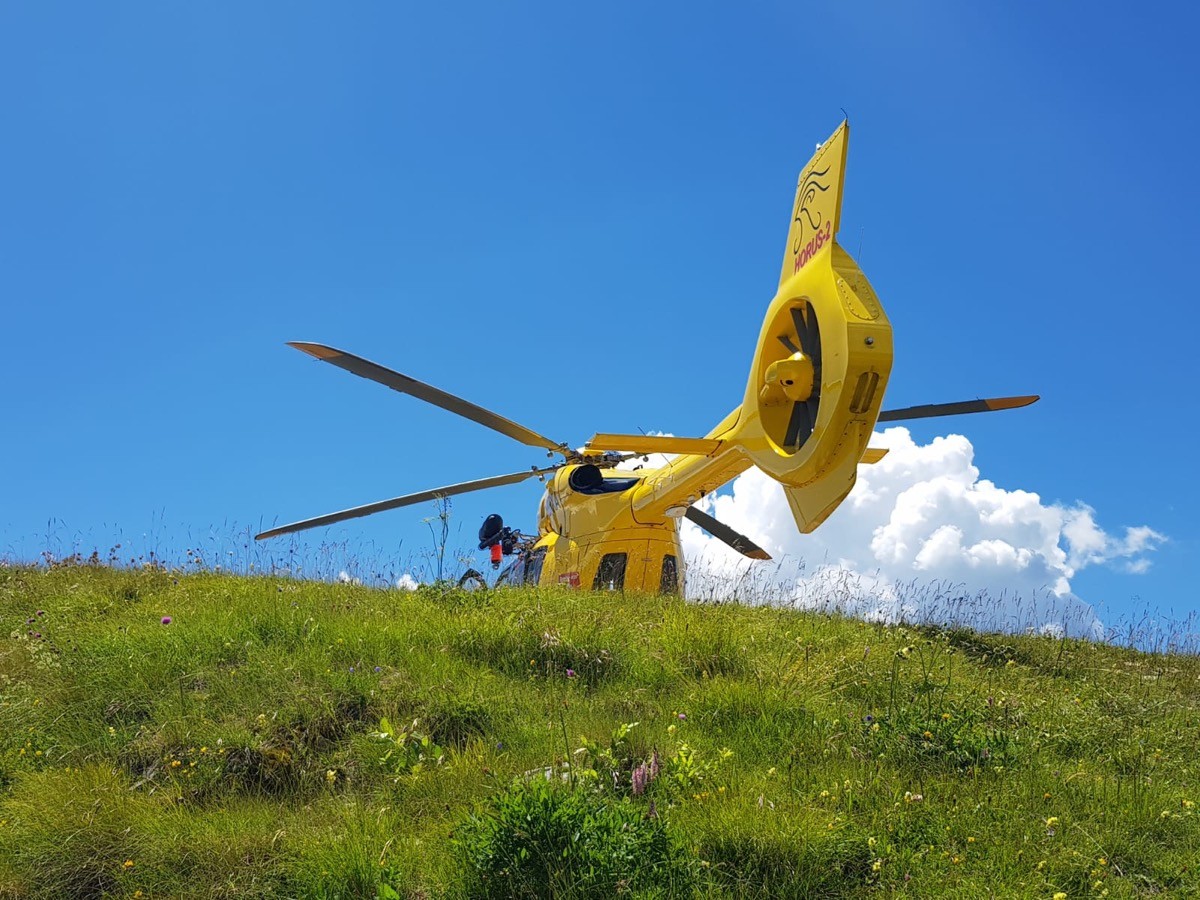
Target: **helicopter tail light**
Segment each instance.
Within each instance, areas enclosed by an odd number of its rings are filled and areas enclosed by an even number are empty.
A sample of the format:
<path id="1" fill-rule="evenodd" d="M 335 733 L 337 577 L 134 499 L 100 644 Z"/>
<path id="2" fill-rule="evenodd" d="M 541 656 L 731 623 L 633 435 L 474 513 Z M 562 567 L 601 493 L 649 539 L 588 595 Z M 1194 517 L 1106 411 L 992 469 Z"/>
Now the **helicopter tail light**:
<path id="1" fill-rule="evenodd" d="M 490 551 L 490 557 L 493 568 L 498 568 L 502 560 L 503 550 L 501 543 L 496 543 L 491 546 Z"/>

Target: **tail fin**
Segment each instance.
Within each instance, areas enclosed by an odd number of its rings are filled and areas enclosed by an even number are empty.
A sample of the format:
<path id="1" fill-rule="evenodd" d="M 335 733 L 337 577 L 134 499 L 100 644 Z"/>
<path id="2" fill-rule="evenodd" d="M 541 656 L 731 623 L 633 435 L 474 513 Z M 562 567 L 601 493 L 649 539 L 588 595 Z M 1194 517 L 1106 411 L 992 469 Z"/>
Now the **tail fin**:
<path id="1" fill-rule="evenodd" d="M 780 279 L 780 286 L 797 273 L 821 251 L 831 246 L 839 228 L 849 129 L 848 121 L 844 121 L 820 147 L 799 175 Z"/>

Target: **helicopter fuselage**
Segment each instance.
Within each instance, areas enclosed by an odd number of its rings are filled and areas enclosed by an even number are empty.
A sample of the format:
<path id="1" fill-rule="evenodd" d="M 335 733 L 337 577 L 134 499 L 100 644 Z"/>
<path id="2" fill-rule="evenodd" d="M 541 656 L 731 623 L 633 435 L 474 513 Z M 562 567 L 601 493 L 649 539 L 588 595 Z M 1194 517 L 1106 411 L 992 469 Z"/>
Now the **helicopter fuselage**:
<path id="1" fill-rule="evenodd" d="M 634 499 L 640 486 L 659 470 L 601 470 L 587 464 L 562 467 L 548 482 L 538 510 L 538 540 L 499 575 L 499 584 L 557 585 L 596 590 L 619 590 L 673 594 L 683 592 L 684 566 L 677 518 L 661 516 L 649 524 L 635 517 Z"/>

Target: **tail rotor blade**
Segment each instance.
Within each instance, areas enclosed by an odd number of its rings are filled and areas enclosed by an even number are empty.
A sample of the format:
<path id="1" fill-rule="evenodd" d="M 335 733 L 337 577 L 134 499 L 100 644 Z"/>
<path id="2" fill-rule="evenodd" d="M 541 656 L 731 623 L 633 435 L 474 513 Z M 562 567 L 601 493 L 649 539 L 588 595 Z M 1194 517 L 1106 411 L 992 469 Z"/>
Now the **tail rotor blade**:
<path id="1" fill-rule="evenodd" d="M 753 543 L 750 539 L 693 506 L 688 508 L 685 514 L 686 518 L 713 536 L 749 558 L 759 560 L 771 560 L 770 555 L 764 550 Z"/>
<path id="2" fill-rule="evenodd" d="M 809 401 L 794 402 L 788 424 L 784 444 L 786 448 L 793 450 L 799 449 L 812 433 L 814 422 L 813 413 L 809 405 L 812 401 L 811 397 Z"/>
<path id="3" fill-rule="evenodd" d="M 358 376 L 381 384 L 399 392 L 407 394 L 471 420 L 525 444 L 570 456 L 569 448 L 507 418 L 442 390 L 352 354 L 321 344 L 306 342 L 287 342 L 293 347 L 319 360 L 330 363 Z"/>
<path id="4" fill-rule="evenodd" d="M 268 530 L 255 536 L 255 541 L 322 526 L 439 498 L 510 484 L 518 483 L 539 475 L 554 471 L 556 467 L 535 469 L 487 478 L 414 493 L 296 522 Z"/>
<path id="5" fill-rule="evenodd" d="M 899 421 L 931 417 L 939 417 L 1025 407 L 1032 404 L 1041 398 L 1037 395 L 983 399 L 950 403 L 924 405 L 880 412 L 878 422 Z"/>

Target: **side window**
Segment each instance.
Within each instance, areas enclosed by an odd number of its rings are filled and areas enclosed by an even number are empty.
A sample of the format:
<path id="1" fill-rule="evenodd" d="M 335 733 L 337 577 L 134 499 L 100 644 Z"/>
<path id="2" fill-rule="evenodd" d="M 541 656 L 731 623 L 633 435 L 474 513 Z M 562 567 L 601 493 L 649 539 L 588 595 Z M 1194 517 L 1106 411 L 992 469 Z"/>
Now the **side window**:
<path id="1" fill-rule="evenodd" d="M 622 590 L 626 567 L 627 557 L 626 553 L 605 554 L 601 560 L 592 586 L 592 590 Z"/>
<path id="2" fill-rule="evenodd" d="M 678 593 L 678 570 L 676 556 L 669 554 L 664 556 L 662 563 L 659 593 L 666 595 L 674 595 Z"/>
<path id="3" fill-rule="evenodd" d="M 524 583 L 528 586 L 537 586 L 540 580 L 546 554 L 546 548 L 542 547 L 531 552 L 526 563 L 524 577 Z"/>

